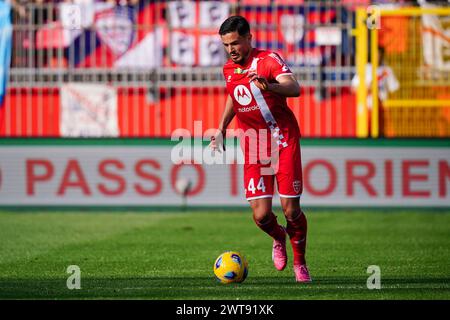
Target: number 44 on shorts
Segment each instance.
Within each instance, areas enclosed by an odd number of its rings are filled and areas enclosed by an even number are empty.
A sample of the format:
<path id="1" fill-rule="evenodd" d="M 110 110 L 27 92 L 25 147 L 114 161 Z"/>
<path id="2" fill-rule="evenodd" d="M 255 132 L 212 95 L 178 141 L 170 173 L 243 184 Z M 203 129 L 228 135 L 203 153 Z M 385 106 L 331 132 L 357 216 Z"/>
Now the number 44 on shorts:
<path id="1" fill-rule="evenodd" d="M 263 177 L 260 177 L 260 178 L 256 187 L 255 189 L 255 185 L 254 180 L 252 177 L 249 181 L 247 188 L 248 191 L 252 192 L 252 194 L 255 194 L 256 190 L 260 190 L 263 192 L 267 191 L 265 186 Z"/>

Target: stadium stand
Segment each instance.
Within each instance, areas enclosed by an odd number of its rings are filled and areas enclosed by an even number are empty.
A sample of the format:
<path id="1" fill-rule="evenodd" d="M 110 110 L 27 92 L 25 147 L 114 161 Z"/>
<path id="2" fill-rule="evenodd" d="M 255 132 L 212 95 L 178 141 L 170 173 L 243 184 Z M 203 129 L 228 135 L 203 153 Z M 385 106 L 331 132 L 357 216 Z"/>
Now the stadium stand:
<path id="1" fill-rule="evenodd" d="M 176 128 L 194 129 L 194 121 L 202 119 L 204 128 L 214 128 L 224 107 L 225 95 L 222 66 L 226 59 L 217 31 L 221 22 L 231 14 L 241 14 L 251 21 L 256 47 L 277 51 L 291 67 L 302 87 L 301 97 L 288 101 L 298 119 L 304 137 L 377 137 L 367 128 L 357 127 L 361 120 L 357 105 L 367 91 L 351 91 L 351 81 L 357 72 L 358 57 L 370 52 L 369 41 L 374 33 L 370 30 L 364 45 L 366 52 L 358 51 L 357 41 L 358 37 L 357 11 L 362 9 L 365 19 L 379 18 L 382 26 L 377 33 L 377 46 L 384 47 L 386 62 L 398 77 L 400 89 L 390 93 L 383 105 L 382 120 L 374 118 L 386 137 L 407 137 L 411 136 L 448 137 L 450 133 L 450 121 L 448 49 L 449 20 L 444 7 L 430 15 L 418 10 L 403 14 L 402 8 L 420 10 L 430 6 L 425 3 L 380 1 L 376 3 L 381 13 L 372 15 L 367 11 L 370 1 L 130 1 L 14 1 L 12 55 L 5 98 L 0 113 L 0 137 L 116 137 L 169 137 Z M 390 12 L 398 12 L 393 20 Z"/>

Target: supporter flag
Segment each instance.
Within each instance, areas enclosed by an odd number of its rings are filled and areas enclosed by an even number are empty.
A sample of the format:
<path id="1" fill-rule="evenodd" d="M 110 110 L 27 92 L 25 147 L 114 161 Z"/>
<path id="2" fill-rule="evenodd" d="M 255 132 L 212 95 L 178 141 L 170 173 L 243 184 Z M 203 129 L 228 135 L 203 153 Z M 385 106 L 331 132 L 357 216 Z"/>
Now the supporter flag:
<path id="1" fill-rule="evenodd" d="M 4 103 L 4 99 L 6 92 L 6 85 L 8 81 L 8 73 L 10 65 L 12 45 L 12 27 L 10 17 L 11 8 L 9 4 L 5 2 L 0 2 L 0 107 L 2 107 Z"/>
<path id="2" fill-rule="evenodd" d="M 229 15 L 231 9 L 229 3 L 217 1 L 176 1 L 168 3 L 169 21 L 171 30 L 170 37 L 170 60 L 173 66 L 200 66 L 204 67 L 213 66 L 222 66 L 226 61 L 226 57 L 221 40 L 217 33 L 219 28 L 222 23 Z"/>
<path id="3" fill-rule="evenodd" d="M 60 134 L 64 137 L 117 137 L 119 132 L 117 109 L 117 92 L 116 88 L 106 85 L 96 84 L 65 83 L 61 88 L 60 128 Z"/>
<path id="4" fill-rule="evenodd" d="M 107 2 L 97 2 L 86 5 L 63 3 L 59 5 L 60 15 L 60 21 L 49 22 L 40 28 L 37 37 L 39 47 L 54 47 L 58 46 L 64 48 L 64 54 L 67 64 L 72 67 L 91 68 L 154 68 L 162 65 L 163 35 L 162 30 L 164 29 L 163 12 L 164 6 L 140 0 L 138 5 L 134 6 L 124 5 L 117 5 Z M 73 21 L 79 22 L 79 26 L 73 26 Z M 73 10 L 73 6 L 79 6 L 77 10 Z M 55 38 L 60 40 L 55 44 Z M 73 16 L 79 14 L 79 18 Z"/>
<path id="5" fill-rule="evenodd" d="M 422 15 L 421 28 L 423 55 L 423 66 L 426 70 L 430 68 L 437 71 L 446 72 L 450 71 L 450 26 L 448 17 L 441 17 L 436 15 L 426 14 L 427 15 Z M 424 3 L 420 6 L 423 8 L 436 8 L 436 6 Z M 396 42 L 399 42 L 396 37 Z"/>
<path id="6" fill-rule="evenodd" d="M 327 64 L 329 65 L 334 63 L 331 59 L 336 58 L 336 46 L 329 46 L 328 50 L 325 50 L 321 43 L 318 43 L 316 30 L 320 27 L 333 25 L 346 24 L 350 18 L 350 16 L 346 8 L 342 6 L 331 6 L 317 2 L 310 2 L 301 6 L 295 5 L 285 5 L 264 7 L 264 10 L 255 10 L 255 6 L 245 5 L 241 8 L 240 14 L 247 18 L 251 25 L 255 46 L 262 49 L 274 50 L 281 54 L 288 64 L 294 66 L 318 66 L 322 64 Z M 342 29 L 342 33 L 339 38 L 340 40 L 340 51 L 343 56 L 350 54 L 350 44 L 345 29 Z"/>

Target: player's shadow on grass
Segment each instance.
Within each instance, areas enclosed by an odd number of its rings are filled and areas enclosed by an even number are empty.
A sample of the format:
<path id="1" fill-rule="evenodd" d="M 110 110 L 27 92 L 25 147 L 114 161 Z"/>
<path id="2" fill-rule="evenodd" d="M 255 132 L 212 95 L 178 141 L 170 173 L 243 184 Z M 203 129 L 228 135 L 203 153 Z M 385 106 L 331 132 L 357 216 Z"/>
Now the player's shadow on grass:
<path id="1" fill-rule="evenodd" d="M 0 279 L 0 299 L 190 299 L 234 299 L 238 297 L 245 299 L 294 299 L 311 297 L 318 298 L 322 295 L 332 295 L 346 292 L 350 294 L 369 292 L 366 287 L 366 278 L 330 276 L 313 278 L 313 283 L 307 284 L 297 284 L 291 276 L 261 277 L 250 277 L 242 284 L 221 285 L 213 277 L 144 277 L 122 278 L 81 278 L 81 289 L 69 290 L 66 285 L 67 278 L 51 279 Z M 383 292 L 401 289 L 430 290 L 441 292 L 450 292 L 450 278 L 382 278 L 382 286 Z M 279 295 L 282 288 L 283 295 Z"/>
<path id="2" fill-rule="evenodd" d="M 423 277 L 409 277 L 405 276 L 404 278 L 394 277 L 385 277 L 381 276 L 381 282 L 385 284 L 442 284 L 446 284 L 450 289 L 450 278 Z M 337 285 L 344 284 L 342 285 L 366 284 L 367 277 L 361 277 L 339 276 L 324 276 L 322 277 L 313 278 L 314 283 L 321 284 Z"/>

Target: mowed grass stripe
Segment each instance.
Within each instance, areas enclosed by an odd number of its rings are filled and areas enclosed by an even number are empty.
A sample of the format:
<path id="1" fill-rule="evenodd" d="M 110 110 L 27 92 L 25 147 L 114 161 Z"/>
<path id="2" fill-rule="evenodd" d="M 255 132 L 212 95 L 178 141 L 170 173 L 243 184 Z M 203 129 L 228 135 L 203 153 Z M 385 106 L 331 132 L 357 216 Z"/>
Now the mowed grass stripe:
<path id="1" fill-rule="evenodd" d="M 0 297 L 16 299 L 215 299 L 450 299 L 450 276 L 448 267 L 450 262 L 450 214 L 419 210 L 388 212 L 377 210 L 328 211 L 312 210 L 308 213 L 309 224 L 308 259 L 314 283 L 306 285 L 295 284 L 291 264 L 282 272 L 275 271 L 271 261 L 271 240 L 254 225 L 249 210 L 236 213 L 214 212 L 158 213 L 99 213 L 43 212 L 0 213 L 0 225 L 5 232 L 0 233 Z M 244 283 L 237 285 L 221 285 L 214 280 L 212 266 L 216 257 L 225 250 L 242 251 L 249 261 L 249 277 Z M 369 265 L 379 265 L 382 273 L 382 290 L 368 290 L 366 286 L 367 275 L 366 270 Z M 66 267 L 71 264 L 79 265 L 82 273 L 81 290 L 68 290 Z M 289 263 L 293 260 L 289 248 Z M 285 220 L 278 214 L 280 223 Z"/>

